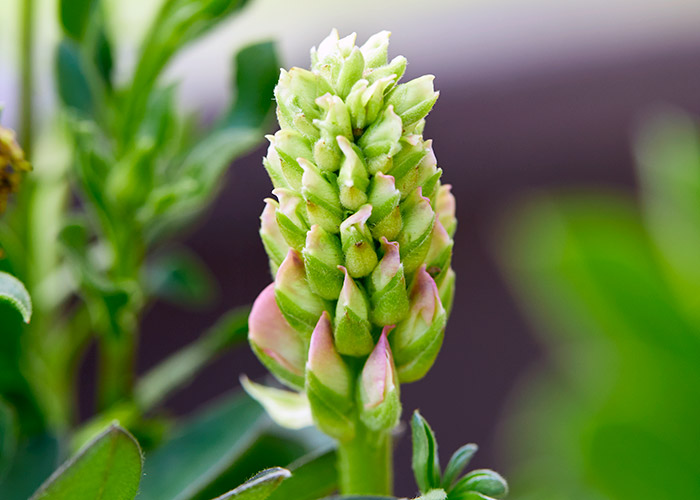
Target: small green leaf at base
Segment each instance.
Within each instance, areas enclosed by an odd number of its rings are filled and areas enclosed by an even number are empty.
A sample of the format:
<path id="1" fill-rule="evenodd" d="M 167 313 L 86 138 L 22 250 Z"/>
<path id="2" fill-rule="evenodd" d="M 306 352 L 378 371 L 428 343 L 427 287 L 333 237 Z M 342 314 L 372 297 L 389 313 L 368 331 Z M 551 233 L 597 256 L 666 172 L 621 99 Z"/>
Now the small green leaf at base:
<path id="1" fill-rule="evenodd" d="M 86 446 L 76 455 L 56 470 L 31 498 L 31 500 L 64 500 L 83 499 L 106 500 L 133 500 L 138 490 L 142 467 L 142 456 L 140 447 L 134 438 L 120 426 L 113 424 Z"/>
<path id="2" fill-rule="evenodd" d="M 417 484 L 421 492 L 426 492 L 432 489 L 440 486 L 440 467 L 437 449 L 437 443 L 433 432 L 426 420 L 422 417 L 418 411 L 415 411 L 411 422 L 413 446 L 413 452 L 412 465 Z"/>
<path id="3" fill-rule="evenodd" d="M 285 479 L 290 477 L 291 473 L 287 470 L 279 467 L 275 467 L 262 471 L 245 483 L 231 491 L 213 500 L 265 500 L 276 490 Z"/>
<path id="4" fill-rule="evenodd" d="M 0 302 L 5 302 L 14 307 L 22 316 L 25 323 L 29 323 L 32 315 L 32 303 L 29 294 L 23 284 L 16 277 L 4 272 L 0 272 Z"/>

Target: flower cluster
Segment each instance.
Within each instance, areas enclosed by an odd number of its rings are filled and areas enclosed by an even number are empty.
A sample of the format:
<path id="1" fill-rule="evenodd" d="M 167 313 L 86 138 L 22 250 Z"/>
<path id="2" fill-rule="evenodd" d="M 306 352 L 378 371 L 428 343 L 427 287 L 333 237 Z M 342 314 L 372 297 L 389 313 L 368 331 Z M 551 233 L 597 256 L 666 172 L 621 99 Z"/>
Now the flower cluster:
<path id="1" fill-rule="evenodd" d="M 424 119 L 438 98 L 430 75 L 399 84 L 406 67 L 406 58 L 387 59 L 389 32 L 379 32 L 358 48 L 353 35 L 340 39 L 336 30 L 311 52 L 312 70 L 297 68 L 282 71 L 275 93 L 280 131 L 268 137 L 270 145 L 263 162 L 275 188 L 261 215 L 261 235 L 275 280 L 257 298 L 249 320 L 249 341 L 260 360 L 284 384 L 307 393 L 315 423 L 326 433 L 339 439 L 351 439 L 357 420 L 375 431 L 392 429 L 400 418 L 399 384 L 421 379 L 432 365 L 441 346 L 456 279 L 450 265 L 455 227 L 455 202 L 448 185 L 442 185 L 431 141 L 423 139 Z"/>

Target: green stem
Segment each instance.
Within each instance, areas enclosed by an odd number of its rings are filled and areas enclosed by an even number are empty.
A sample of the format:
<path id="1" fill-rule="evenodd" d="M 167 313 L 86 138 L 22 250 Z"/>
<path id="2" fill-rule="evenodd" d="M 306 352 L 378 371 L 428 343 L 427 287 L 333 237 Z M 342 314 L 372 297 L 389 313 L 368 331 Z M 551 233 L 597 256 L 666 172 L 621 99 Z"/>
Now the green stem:
<path id="1" fill-rule="evenodd" d="M 114 405 L 131 397 L 133 382 L 136 332 L 121 332 L 119 337 L 109 334 L 105 335 L 100 344 L 100 358 L 99 407 L 102 411 Z"/>
<path id="2" fill-rule="evenodd" d="M 34 63 L 33 56 L 34 39 L 33 35 L 34 21 L 33 17 L 34 9 L 34 0 L 24 0 L 21 15 L 21 39 L 20 43 L 21 47 L 20 58 L 21 71 L 20 92 L 20 143 L 24 150 L 26 157 L 31 160 L 32 158 L 33 98 Z"/>
<path id="3" fill-rule="evenodd" d="M 373 432 L 358 422 L 356 435 L 352 440 L 339 443 L 338 454 L 338 467 L 340 478 L 340 493 L 344 495 L 391 495 L 393 491 L 393 459 L 391 437 L 390 432 Z"/>

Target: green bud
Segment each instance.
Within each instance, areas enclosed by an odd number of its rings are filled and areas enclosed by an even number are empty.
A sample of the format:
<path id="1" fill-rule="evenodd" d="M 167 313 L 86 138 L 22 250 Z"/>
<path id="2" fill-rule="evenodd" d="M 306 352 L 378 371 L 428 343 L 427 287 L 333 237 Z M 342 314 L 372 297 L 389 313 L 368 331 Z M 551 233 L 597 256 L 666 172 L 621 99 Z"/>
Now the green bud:
<path id="1" fill-rule="evenodd" d="M 339 73 L 338 78 L 335 84 L 335 89 L 339 96 L 345 99 L 356 81 L 362 77 L 365 66 L 365 63 L 363 55 L 360 49 L 356 47 L 354 47 L 343 63 Z"/>
<path id="2" fill-rule="evenodd" d="M 254 351 L 260 360 L 276 378 L 286 385 L 301 390 L 304 386 L 304 364 L 306 357 L 306 348 L 301 336 L 291 327 L 278 308 L 275 298 L 275 285 L 270 283 L 259 295 L 253 305 L 249 318 L 249 341 Z"/>
<path id="3" fill-rule="evenodd" d="M 291 130 L 279 130 L 273 137 L 271 142 L 279 156 L 282 173 L 289 186 L 293 189 L 297 191 L 301 189 L 303 170 L 298 160 L 300 158 L 311 159 L 313 156 L 309 142 L 302 135 L 295 131 Z"/>
<path id="4" fill-rule="evenodd" d="M 264 199 L 265 207 L 260 217 L 261 224 L 260 231 L 260 235 L 266 252 L 270 260 L 270 266 L 273 276 L 275 275 L 279 266 L 286 256 L 289 250 L 289 245 L 283 236 L 277 223 L 276 212 L 278 205 L 276 201 L 270 198 Z"/>
<path id="5" fill-rule="evenodd" d="M 422 150 L 420 160 L 416 164 L 407 170 L 405 166 L 413 165 L 413 160 L 418 156 L 413 146 L 410 149 L 415 151 L 409 153 L 408 148 L 406 151 L 406 161 L 402 166 L 402 171 L 401 175 L 393 169 L 391 174 L 396 176 L 397 180 L 397 188 L 401 191 L 402 199 L 407 198 L 418 186 L 423 187 L 439 171 L 436 167 L 437 163 L 432 147 L 432 140 L 425 141 L 419 140 L 419 145 Z M 429 193 L 423 188 L 423 194 L 429 198 Z M 439 174 L 432 182 L 436 182 L 440 177 Z"/>
<path id="6" fill-rule="evenodd" d="M 368 319 L 369 306 L 367 297 L 350 275 L 345 267 L 339 266 L 340 270 L 344 273 L 344 282 L 337 302 L 335 318 L 335 343 L 338 350 L 341 354 L 352 356 L 363 356 L 369 354 L 375 345 L 371 332 L 371 325 Z"/>
<path id="7" fill-rule="evenodd" d="M 300 157 L 298 160 L 304 171 L 302 179 L 302 194 L 306 202 L 306 207 L 310 223 L 319 225 L 329 232 L 334 233 L 338 232 L 344 214 L 340 202 L 338 190 L 336 183 L 330 180 L 312 163 Z"/>
<path id="8" fill-rule="evenodd" d="M 303 201 L 297 193 L 289 189 L 279 188 L 273 190 L 272 194 L 278 198 L 279 204 L 275 213 L 278 225 L 281 233 L 289 246 L 300 252 L 305 244 L 306 234 L 308 227 L 307 218 Z"/>
<path id="9" fill-rule="evenodd" d="M 456 202 L 454 196 L 451 192 L 451 184 L 441 185 L 438 191 L 436 202 L 436 211 L 441 223 L 446 230 L 450 237 L 454 237 L 457 224 L 455 213 L 456 213 Z"/>
<path id="10" fill-rule="evenodd" d="M 324 112 L 324 119 L 320 119 L 314 120 L 314 125 L 319 128 L 322 137 L 316 143 L 314 147 L 314 157 L 317 163 L 322 170 L 331 171 L 337 171 L 340 165 L 340 161 L 342 156 L 336 140 L 336 136 L 342 136 L 352 140 L 352 126 L 349 112 L 347 107 L 340 97 L 329 94 L 324 94 L 315 101 Z"/>
<path id="11" fill-rule="evenodd" d="M 315 424 L 325 433 L 340 440 L 351 439 L 354 435 L 354 423 L 349 415 L 353 407 L 353 384 L 351 371 L 336 350 L 334 345 L 330 317 L 328 313 L 324 310 L 311 336 L 308 359 L 306 366 L 306 390 Z"/>
<path id="12" fill-rule="evenodd" d="M 388 105 L 393 105 L 396 113 L 400 116 L 404 125 L 408 126 L 425 117 L 432 108 L 439 96 L 439 92 L 435 92 L 433 87 L 434 75 L 425 75 L 404 84 L 397 85 L 392 91 L 386 101 Z"/>
<path id="13" fill-rule="evenodd" d="M 325 78 L 334 87 L 336 92 L 341 98 L 345 98 L 356 80 L 362 77 L 365 63 L 361 50 L 355 46 L 356 34 L 354 33 L 340 40 L 337 30 L 333 29 L 329 36 L 320 43 L 317 51 L 314 47 L 311 52 L 312 68 Z"/>
<path id="14" fill-rule="evenodd" d="M 274 135 L 266 135 L 266 137 L 270 143 L 268 148 L 266 157 L 263 158 L 263 164 L 272 181 L 274 188 L 290 188 L 289 183 L 284 175 L 280 158 L 275 147 Z"/>
<path id="15" fill-rule="evenodd" d="M 386 336 L 392 327 L 385 327 L 374 349 L 368 358 L 361 373 L 358 393 L 360 416 L 362 422 L 369 428 L 375 431 L 389 431 L 398 425 L 401 414 L 401 406 L 399 394 L 399 386 L 391 350 Z"/>
<path id="16" fill-rule="evenodd" d="M 349 210 L 356 211 L 367 202 L 367 196 L 366 191 L 369 184 L 369 176 L 361 155 L 356 146 L 343 136 L 338 136 L 336 139 L 338 145 L 344 156 L 338 177 L 338 184 L 340 191 L 340 199 L 342 206 Z"/>
<path id="17" fill-rule="evenodd" d="M 449 268 L 446 273 L 439 276 L 437 282 L 441 302 L 448 316 L 451 312 L 454 297 L 456 276 L 452 268 Z"/>
<path id="18" fill-rule="evenodd" d="M 355 278 L 367 276 L 374 268 L 377 264 L 378 260 L 374 247 L 374 242 L 370 231 L 366 223 L 371 214 L 372 208 L 370 205 L 364 205 L 360 210 L 343 221 L 340 227 L 340 231 L 342 247 L 345 257 L 346 266 L 350 275 Z"/>
<path id="19" fill-rule="evenodd" d="M 290 249 L 285 259 L 280 266 L 275 279 L 275 296 L 280 310 L 290 325 L 297 331 L 308 338 L 316 324 L 321 313 L 329 307 L 324 300 L 313 293 L 307 281 L 304 265 L 301 257 L 297 251 Z"/>
<path id="20" fill-rule="evenodd" d="M 313 119 L 320 118 L 320 111 L 315 102 L 316 97 L 332 90 L 326 81 L 318 75 L 310 71 L 294 67 L 289 72 L 281 70 L 280 78 L 275 89 L 275 97 L 277 104 L 277 116 L 281 126 L 288 129 L 292 128 L 304 135 L 308 139 L 315 142 L 319 137 L 318 131 L 313 124 Z"/>
<path id="21" fill-rule="evenodd" d="M 384 255 L 370 276 L 369 286 L 371 309 L 371 319 L 373 323 L 382 326 L 396 324 L 408 313 L 409 305 L 403 266 L 401 262 L 398 242 L 389 242 L 384 236 L 381 242 Z"/>
<path id="22" fill-rule="evenodd" d="M 447 315 L 440 300 L 438 289 L 433 279 L 425 270 L 424 265 L 417 272 L 412 284 L 410 294 L 410 309 L 407 317 L 399 323 L 393 333 L 391 342 L 399 377 L 402 382 L 410 382 L 418 380 L 424 376 L 433 364 L 442 344 Z"/>
<path id="23" fill-rule="evenodd" d="M 398 82 L 406 71 L 407 61 L 403 56 L 396 56 L 388 65 L 379 67 L 365 72 L 364 77 L 371 84 L 383 78 L 392 77 L 394 82 Z"/>
<path id="24" fill-rule="evenodd" d="M 305 247 L 302 252 L 307 279 L 312 292 L 327 300 L 335 300 L 340 292 L 343 282 L 343 273 L 337 268 L 343 261 L 343 255 L 338 237 L 327 232 L 318 225 L 313 225 L 307 234 Z"/>
<path id="25" fill-rule="evenodd" d="M 369 126 L 359 139 L 358 144 L 362 149 L 367 159 L 368 170 L 372 174 L 379 172 L 386 172 L 390 170 L 392 166 L 392 157 L 400 151 L 399 141 L 401 137 L 403 125 L 401 119 L 394 111 L 393 106 L 389 105 L 384 111 L 381 117 Z"/>
<path id="26" fill-rule="evenodd" d="M 353 129 L 355 133 L 360 132 L 369 124 L 374 122 L 377 118 L 384 104 L 384 95 L 387 89 L 394 83 L 394 76 L 387 76 L 378 80 L 371 84 L 365 79 L 361 79 L 356 82 L 346 99 L 346 102 L 351 116 Z"/>
<path id="27" fill-rule="evenodd" d="M 372 213 L 368 221 L 373 235 L 377 240 L 383 237 L 393 241 L 399 233 L 402 227 L 402 220 L 399 205 L 401 194 L 396 188 L 393 176 L 389 175 L 385 175 L 380 172 L 373 177 L 369 191 L 369 204 L 373 206 Z"/>
<path id="28" fill-rule="evenodd" d="M 432 234 L 430 240 L 430 246 L 427 254 L 425 258 L 428 273 L 437 281 L 442 275 L 446 273 L 449 268 L 452 254 L 452 250 L 454 243 L 452 239 L 444 228 L 439 219 L 437 219 L 434 224 Z"/>
<path id="29" fill-rule="evenodd" d="M 386 65 L 388 61 L 388 48 L 391 32 L 387 31 L 382 31 L 373 35 L 361 46 L 361 50 L 364 57 L 366 68 L 375 68 Z"/>
<path id="30" fill-rule="evenodd" d="M 423 263 L 429 249 L 432 230 L 435 218 L 435 214 L 431 208 L 429 199 L 422 196 L 422 188 L 418 187 L 401 206 L 403 221 L 403 227 L 397 239 L 406 273 L 411 273 Z"/>

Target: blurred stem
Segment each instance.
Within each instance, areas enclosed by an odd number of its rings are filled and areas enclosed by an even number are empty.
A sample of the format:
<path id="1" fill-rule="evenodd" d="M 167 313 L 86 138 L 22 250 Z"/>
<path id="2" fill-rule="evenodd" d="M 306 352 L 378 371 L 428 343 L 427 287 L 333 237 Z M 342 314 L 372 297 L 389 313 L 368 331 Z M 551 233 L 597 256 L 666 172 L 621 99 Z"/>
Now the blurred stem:
<path id="1" fill-rule="evenodd" d="M 21 12 L 21 17 L 20 24 L 21 28 L 20 55 L 21 74 L 20 89 L 20 125 L 19 130 L 20 140 L 26 156 L 31 162 L 32 157 L 33 101 L 34 62 L 33 58 L 34 46 L 34 38 L 33 34 L 34 22 L 34 0 L 24 0 Z"/>
<path id="2" fill-rule="evenodd" d="M 134 376 L 134 363 L 137 332 L 133 331 L 121 331 L 118 336 L 110 332 L 104 335 L 100 344 L 100 351 L 99 408 L 104 411 L 118 403 L 129 399 L 131 395 Z"/>
<path id="3" fill-rule="evenodd" d="M 338 452 L 338 464 L 340 491 L 341 495 L 391 495 L 393 490 L 393 456 L 390 432 L 375 432 L 365 427 L 362 423 L 358 421 L 355 436 L 352 440 L 339 443 Z"/>

